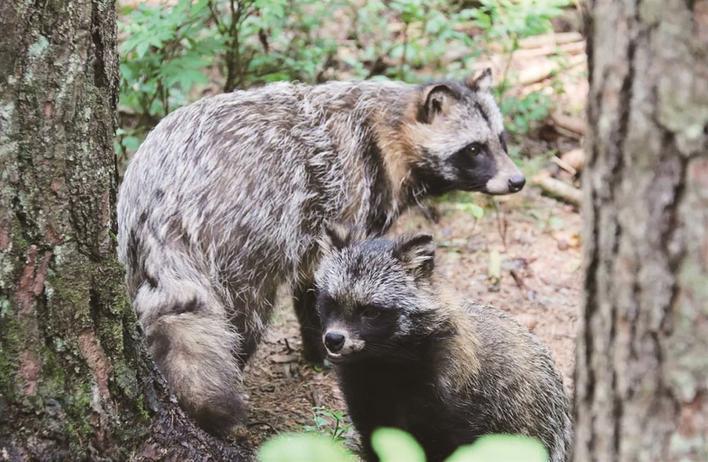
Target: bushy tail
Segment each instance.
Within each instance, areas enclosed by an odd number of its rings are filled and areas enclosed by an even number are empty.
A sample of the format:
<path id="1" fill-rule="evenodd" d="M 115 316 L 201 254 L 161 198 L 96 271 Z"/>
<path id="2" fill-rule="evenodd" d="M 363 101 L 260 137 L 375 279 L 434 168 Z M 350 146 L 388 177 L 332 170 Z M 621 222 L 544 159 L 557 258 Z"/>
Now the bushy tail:
<path id="1" fill-rule="evenodd" d="M 134 305 L 146 335 L 149 351 L 184 409 L 207 430 L 213 433 L 227 432 L 233 425 L 245 421 L 245 406 L 238 391 L 241 384 L 241 372 L 235 358 L 241 346 L 242 337 L 235 332 L 228 321 L 225 308 L 218 298 L 212 295 L 207 285 L 195 283 L 193 279 L 182 279 L 169 277 L 163 274 L 154 285 L 143 284 L 138 291 L 134 300 Z"/>

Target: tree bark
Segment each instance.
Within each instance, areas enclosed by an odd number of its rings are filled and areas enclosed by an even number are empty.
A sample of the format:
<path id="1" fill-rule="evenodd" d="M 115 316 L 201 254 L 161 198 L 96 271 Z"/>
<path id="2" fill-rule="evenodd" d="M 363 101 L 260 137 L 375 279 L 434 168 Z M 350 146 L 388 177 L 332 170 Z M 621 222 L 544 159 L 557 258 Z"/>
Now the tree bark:
<path id="1" fill-rule="evenodd" d="M 118 83 L 115 6 L 113 0 L 36 1 L 6 0 L 0 2 L 0 253 L 0 460 L 159 459 L 191 460 L 204 458 L 238 460 L 242 453 L 197 430 L 172 401 L 162 380 L 146 354 L 132 309 L 125 295 L 123 273 L 115 254 L 115 205 L 117 178 L 116 161 L 112 145 Z"/>
<path id="2" fill-rule="evenodd" d="M 708 34 L 708 1 L 654 0 L 597 0 L 589 2 L 588 49 L 590 74 L 588 164 L 584 177 L 585 269 L 583 314 L 578 342 L 576 373 L 576 461 L 708 461 Z"/>

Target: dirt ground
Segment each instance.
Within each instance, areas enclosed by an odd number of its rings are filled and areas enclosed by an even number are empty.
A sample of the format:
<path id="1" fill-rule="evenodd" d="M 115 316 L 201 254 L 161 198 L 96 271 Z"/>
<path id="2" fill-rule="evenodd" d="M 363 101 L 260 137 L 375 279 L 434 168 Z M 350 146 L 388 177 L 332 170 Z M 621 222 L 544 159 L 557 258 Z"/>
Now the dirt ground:
<path id="1" fill-rule="evenodd" d="M 494 201 L 482 195 L 473 196 L 477 203 L 485 205 L 485 215 L 478 221 L 451 201 L 434 204 L 440 215 L 439 223 L 430 222 L 417 210 L 410 211 L 400 219 L 390 234 L 421 231 L 432 232 L 437 242 L 436 269 L 440 278 L 454 290 L 472 299 L 493 305 L 507 312 L 541 338 L 550 349 L 563 375 L 566 388 L 572 390 L 576 326 L 579 312 L 581 266 L 579 234 L 581 225 L 580 215 L 570 207 L 540 195 L 535 188 L 527 188 L 517 195 L 498 198 Z M 246 383 L 251 411 L 246 439 L 255 447 L 273 434 L 288 431 L 300 431 L 314 423 L 313 408 L 318 406 L 336 410 L 346 410 L 332 370 L 314 370 L 301 360 L 298 327 L 287 293 L 283 295 L 273 324 L 246 371 Z M 501 277 L 497 283 L 489 277 L 490 259 L 495 252 L 501 257 Z"/>

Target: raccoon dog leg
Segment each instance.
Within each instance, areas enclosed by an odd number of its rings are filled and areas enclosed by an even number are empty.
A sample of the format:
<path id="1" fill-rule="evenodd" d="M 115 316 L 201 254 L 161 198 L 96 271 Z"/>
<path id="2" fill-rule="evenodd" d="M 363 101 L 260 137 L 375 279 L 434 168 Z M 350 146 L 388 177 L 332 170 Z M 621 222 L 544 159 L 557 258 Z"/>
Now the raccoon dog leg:
<path id="1" fill-rule="evenodd" d="M 217 298 L 210 294 L 210 290 L 191 281 L 173 280 L 165 285 L 166 278 L 160 278 L 159 287 L 143 285 L 137 293 L 134 303 L 146 334 L 149 351 L 181 404 L 202 427 L 213 433 L 225 433 L 235 424 L 243 421 L 245 417 L 245 406 L 237 390 L 241 382 L 241 373 L 235 357 L 241 342 L 241 336 L 231 328 L 226 318 L 226 311 Z"/>
<path id="2" fill-rule="evenodd" d="M 272 314 L 276 293 L 275 288 L 269 288 L 247 298 L 243 298 L 235 302 L 231 310 L 234 315 L 230 318 L 234 329 L 241 335 L 241 342 L 236 355 L 237 363 L 240 368 L 244 367 L 249 359 L 255 352 L 260 342 L 262 335 L 266 329 Z"/>
<path id="3" fill-rule="evenodd" d="M 321 338 L 321 323 L 316 310 L 316 291 L 313 283 L 300 283 L 295 289 L 293 299 L 294 308 L 299 322 L 303 347 L 303 355 L 306 361 L 315 364 L 322 364 L 324 360 L 325 354 Z"/>

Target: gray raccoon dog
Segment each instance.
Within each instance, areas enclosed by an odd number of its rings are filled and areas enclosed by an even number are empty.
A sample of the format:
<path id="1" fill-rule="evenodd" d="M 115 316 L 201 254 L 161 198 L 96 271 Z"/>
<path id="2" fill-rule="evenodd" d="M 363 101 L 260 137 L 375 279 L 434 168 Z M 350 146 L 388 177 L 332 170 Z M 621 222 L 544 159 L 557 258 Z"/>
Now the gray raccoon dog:
<path id="1" fill-rule="evenodd" d="M 147 338 L 149 350 L 183 407 L 207 429 L 219 432 L 244 419 L 245 408 L 239 392 L 244 364 L 254 351 L 271 315 L 277 288 L 284 283 L 292 286 L 295 309 L 301 325 L 305 357 L 313 362 L 323 359 L 316 311 L 313 271 L 320 254 L 318 241 L 325 223 L 333 221 L 363 228 L 374 234 L 384 233 L 401 212 L 425 197 L 459 189 L 500 195 L 520 190 L 525 179 L 507 155 L 501 114 L 490 93 L 491 75 L 486 72 L 466 81 L 412 85 L 396 82 L 335 82 L 314 86 L 283 83 L 206 98 L 170 114 L 149 134 L 125 172 L 118 199 L 118 253 L 127 270 L 127 289 Z"/>
<path id="2" fill-rule="evenodd" d="M 538 438 L 546 448 L 552 462 L 565 462 L 570 455 L 572 432 L 568 401 L 561 378 L 547 349 L 523 327 L 496 309 L 472 303 L 461 303 L 443 295 L 434 279 L 434 243 L 429 235 L 421 235 L 390 240 L 382 238 L 356 241 L 351 233 L 332 231 L 323 241 L 327 250 L 316 273 L 318 293 L 317 306 L 323 327 L 322 341 L 335 368 L 351 418 L 361 437 L 367 462 L 378 460 L 371 447 L 370 436 L 378 427 L 398 427 L 411 433 L 423 447 L 429 462 L 442 461 L 458 447 L 486 434 L 521 434 Z"/>

